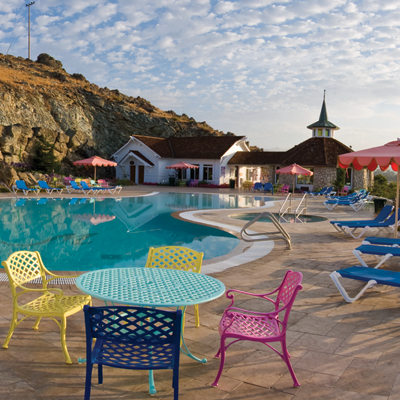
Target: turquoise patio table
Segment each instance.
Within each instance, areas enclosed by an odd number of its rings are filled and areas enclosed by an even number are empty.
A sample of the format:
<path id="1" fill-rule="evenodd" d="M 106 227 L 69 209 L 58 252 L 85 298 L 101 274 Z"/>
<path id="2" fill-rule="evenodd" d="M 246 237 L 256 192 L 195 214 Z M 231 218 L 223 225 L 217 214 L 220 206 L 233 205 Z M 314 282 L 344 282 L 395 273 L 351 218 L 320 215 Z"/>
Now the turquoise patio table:
<path id="1" fill-rule="evenodd" d="M 184 313 L 187 306 L 208 302 L 222 296 L 226 290 L 223 283 L 212 277 L 198 273 L 170 269 L 144 268 L 117 268 L 92 271 L 79 276 L 76 281 L 77 287 L 83 292 L 106 302 L 137 306 L 155 307 L 181 307 Z M 206 359 L 200 359 L 191 354 L 186 345 L 182 334 L 182 352 L 193 359 L 202 363 L 207 363 Z M 155 394 L 154 380 L 152 371 L 150 371 L 149 378 L 150 394 Z"/>

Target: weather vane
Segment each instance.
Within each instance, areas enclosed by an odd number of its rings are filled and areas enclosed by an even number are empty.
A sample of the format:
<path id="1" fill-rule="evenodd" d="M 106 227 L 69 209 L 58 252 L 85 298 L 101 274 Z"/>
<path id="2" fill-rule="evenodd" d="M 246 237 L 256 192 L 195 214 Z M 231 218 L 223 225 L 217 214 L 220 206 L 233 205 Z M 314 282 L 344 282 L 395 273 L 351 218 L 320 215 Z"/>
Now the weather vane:
<path id="1" fill-rule="evenodd" d="M 32 3 L 26 4 L 26 7 L 28 7 L 28 59 L 32 58 L 30 56 L 30 8 L 34 3 L 35 5 L 35 1 L 30 2 Z"/>

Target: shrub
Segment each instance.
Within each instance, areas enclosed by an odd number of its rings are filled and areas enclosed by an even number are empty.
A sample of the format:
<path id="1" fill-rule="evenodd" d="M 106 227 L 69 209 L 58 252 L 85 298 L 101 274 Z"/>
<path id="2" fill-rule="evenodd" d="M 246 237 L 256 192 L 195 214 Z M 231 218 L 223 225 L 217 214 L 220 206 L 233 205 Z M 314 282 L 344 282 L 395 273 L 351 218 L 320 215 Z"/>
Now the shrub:
<path id="1" fill-rule="evenodd" d="M 253 186 L 253 182 L 251 181 L 244 181 L 242 185 L 242 188 L 245 190 L 250 190 Z"/>
<path id="2" fill-rule="evenodd" d="M 396 196 L 396 184 L 397 183 L 393 182 L 388 183 L 388 179 L 383 175 L 379 174 L 374 177 L 374 184 L 371 189 L 370 187 L 369 189 L 371 193 L 372 194 L 376 196 L 388 198 L 393 200 Z"/>
<path id="3" fill-rule="evenodd" d="M 133 185 L 131 181 L 127 179 L 120 179 L 115 181 L 116 185 L 123 186 L 129 186 Z"/>

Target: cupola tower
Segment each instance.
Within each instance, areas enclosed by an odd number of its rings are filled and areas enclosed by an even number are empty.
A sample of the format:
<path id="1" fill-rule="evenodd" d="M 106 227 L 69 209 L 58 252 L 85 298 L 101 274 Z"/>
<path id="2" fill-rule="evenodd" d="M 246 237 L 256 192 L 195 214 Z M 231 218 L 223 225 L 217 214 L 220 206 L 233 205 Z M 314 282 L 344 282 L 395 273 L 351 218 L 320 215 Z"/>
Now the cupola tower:
<path id="1" fill-rule="evenodd" d="M 328 121 L 328 117 L 326 108 L 325 97 L 325 89 L 324 92 L 324 97 L 319 119 L 318 121 L 306 127 L 312 131 L 312 137 L 317 137 L 334 138 L 334 130 L 339 130 L 340 128 L 334 124 Z"/>

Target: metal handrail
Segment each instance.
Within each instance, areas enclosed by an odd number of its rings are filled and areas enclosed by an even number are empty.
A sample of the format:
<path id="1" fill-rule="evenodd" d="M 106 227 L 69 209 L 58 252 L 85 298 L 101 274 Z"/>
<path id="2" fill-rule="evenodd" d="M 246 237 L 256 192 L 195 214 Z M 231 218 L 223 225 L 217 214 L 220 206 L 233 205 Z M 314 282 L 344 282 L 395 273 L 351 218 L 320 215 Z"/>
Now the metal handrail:
<path id="1" fill-rule="evenodd" d="M 299 217 L 303 212 L 306 213 L 307 213 L 307 197 L 308 199 L 307 193 L 304 193 L 304 194 L 295 211 L 294 210 L 294 215 L 295 219 Z M 303 208 L 300 211 L 300 208 L 304 200 L 305 200 L 305 204 Z"/>
<path id="2" fill-rule="evenodd" d="M 0 186 L 5 186 L 10 192 L 14 197 L 18 198 L 18 197 L 15 193 L 15 192 L 10 189 L 4 182 L 0 181 Z"/>
<path id="3" fill-rule="evenodd" d="M 267 241 L 276 239 L 285 241 L 288 249 L 292 248 L 291 244 L 291 240 L 290 236 L 277 219 L 271 212 L 264 212 L 257 215 L 254 219 L 250 221 L 241 229 L 240 234 L 241 239 L 246 242 Z M 245 230 L 247 229 L 256 222 L 263 217 L 268 217 L 278 230 L 277 232 L 253 233 L 249 233 Z M 270 238 L 264 235 L 276 235 L 281 233 L 282 237 L 281 236 Z M 251 239 L 252 237 L 256 237 L 258 236 L 263 236 L 263 238 Z M 246 238 L 244 235 L 248 236 L 250 238 Z"/>
<path id="4" fill-rule="evenodd" d="M 288 212 L 291 212 L 292 210 L 292 193 L 288 193 L 288 194 L 279 211 L 279 217 L 281 217 Z M 288 206 L 287 206 L 285 210 L 284 208 L 288 200 L 290 201 Z"/>

